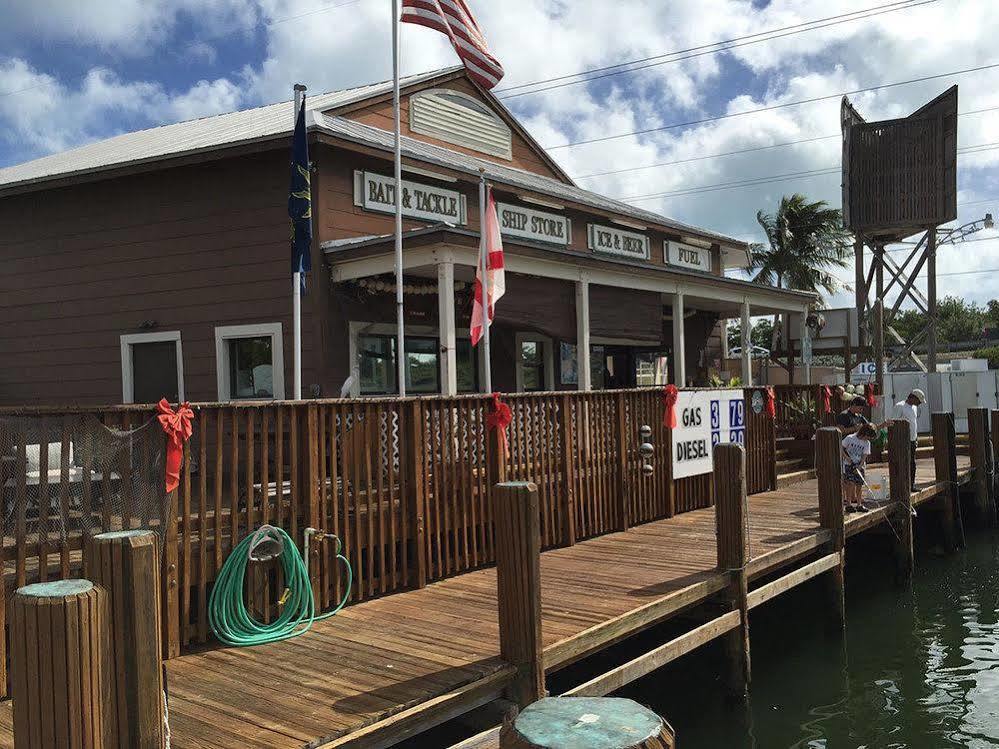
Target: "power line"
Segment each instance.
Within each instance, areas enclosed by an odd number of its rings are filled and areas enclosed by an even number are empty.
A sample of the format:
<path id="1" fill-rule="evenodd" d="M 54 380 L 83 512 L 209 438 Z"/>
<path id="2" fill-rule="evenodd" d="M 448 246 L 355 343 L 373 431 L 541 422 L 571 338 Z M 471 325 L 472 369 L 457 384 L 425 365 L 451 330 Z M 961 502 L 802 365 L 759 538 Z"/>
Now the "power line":
<path id="1" fill-rule="evenodd" d="M 772 175 L 749 177 L 728 182 L 712 183 L 674 190 L 642 195 L 623 196 L 615 199 L 623 201 L 639 201 L 671 197 L 679 197 L 723 190 L 749 187 L 794 179 L 836 174 L 841 172 L 841 166 L 829 166 L 831 167 Z M 999 141 L 990 143 L 978 144 L 957 150 L 959 155 L 971 155 L 999 149 Z"/>
<path id="2" fill-rule="evenodd" d="M 710 154 L 671 161 L 594 173 L 582 175 L 572 175 L 576 180 L 656 168 L 694 162 L 704 160 L 756 152 L 795 145 L 842 137 L 841 133 L 827 135 L 754 147 L 732 151 Z M 958 117 L 999 110 L 999 106 L 958 113 Z"/>
<path id="3" fill-rule="evenodd" d="M 547 83 L 565 81 L 554 85 L 507 94 L 498 98 L 508 99 L 598 80 L 609 77 L 638 71 L 707 55 L 711 55 L 750 45 L 889 13 L 930 4 L 939 0 L 904 0 L 902 1 L 837 15 L 712 43 L 704 44 L 690 48 L 565 75 L 516 85 L 497 90 L 497 94 Z M 630 65 L 636 65 L 623 70 L 613 70 Z M 566 81 L 570 78 L 581 78 L 577 80 Z"/>
<path id="4" fill-rule="evenodd" d="M 823 101 L 866 92 L 891 88 L 992 69 L 999 67 L 999 62 L 980 66 L 901 81 L 877 85 L 784 103 L 737 112 L 641 130 L 622 133 L 546 147 L 546 150 L 556 150 L 581 145 L 612 140 L 634 135 L 641 135 L 689 126 L 697 125 L 795 106 Z"/>

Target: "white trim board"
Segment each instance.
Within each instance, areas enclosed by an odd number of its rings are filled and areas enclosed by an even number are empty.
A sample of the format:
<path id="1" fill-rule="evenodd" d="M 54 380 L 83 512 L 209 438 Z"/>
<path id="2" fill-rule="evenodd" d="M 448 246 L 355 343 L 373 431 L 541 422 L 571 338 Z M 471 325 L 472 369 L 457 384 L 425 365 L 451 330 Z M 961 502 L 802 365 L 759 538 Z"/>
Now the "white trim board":
<path id="1" fill-rule="evenodd" d="M 180 330 L 158 332 L 127 334 L 120 335 L 120 351 L 122 378 L 122 401 L 125 405 L 134 403 L 134 371 L 132 355 L 132 346 L 137 344 L 174 341 L 176 350 L 178 397 L 182 403 L 185 399 L 182 343 Z"/>
<path id="2" fill-rule="evenodd" d="M 285 400 L 285 376 L 283 356 L 283 331 L 281 323 L 261 323 L 254 324 L 214 327 L 215 341 L 217 385 L 218 401 L 223 402 L 232 400 L 228 375 L 229 371 L 229 357 L 227 341 L 234 339 L 267 336 L 272 337 L 272 378 L 273 400 Z"/>

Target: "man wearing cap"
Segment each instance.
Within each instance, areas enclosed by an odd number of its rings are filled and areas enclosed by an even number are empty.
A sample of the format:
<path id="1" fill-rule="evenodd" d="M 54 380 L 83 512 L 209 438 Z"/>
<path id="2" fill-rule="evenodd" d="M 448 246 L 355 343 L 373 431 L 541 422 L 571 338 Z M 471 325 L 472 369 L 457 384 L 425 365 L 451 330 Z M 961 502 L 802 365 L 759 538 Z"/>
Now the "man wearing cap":
<path id="1" fill-rule="evenodd" d="M 925 393 L 920 389 L 913 389 L 904 400 L 895 404 L 896 418 L 908 422 L 910 442 L 910 466 L 911 486 L 915 487 L 916 467 L 916 453 L 918 437 L 918 407 L 926 402 Z"/>

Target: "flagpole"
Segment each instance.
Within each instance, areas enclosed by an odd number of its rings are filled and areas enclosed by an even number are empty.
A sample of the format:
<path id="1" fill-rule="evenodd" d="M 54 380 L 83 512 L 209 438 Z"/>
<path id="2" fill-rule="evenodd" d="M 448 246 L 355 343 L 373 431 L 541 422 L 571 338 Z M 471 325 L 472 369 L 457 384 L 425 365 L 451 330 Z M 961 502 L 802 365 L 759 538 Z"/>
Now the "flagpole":
<path id="1" fill-rule="evenodd" d="M 479 250 L 481 269 L 483 336 L 483 354 L 485 362 L 484 383 L 486 393 L 492 393 L 490 343 L 490 332 L 489 275 L 488 246 L 486 234 L 486 185 L 484 173 L 484 169 L 480 167 L 479 202 L 480 242 Z"/>
<path id="2" fill-rule="evenodd" d="M 294 350 L 293 393 L 294 400 L 301 400 L 302 371 L 301 328 L 301 272 L 296 270 L 293 274 L 293 346 Z M 307 87 L 301 84 L 294 84 L 294 95 L 293 132 L 297 124 L 298 115 L 301 108 L 302 98 Z"/>
<path id="3" fill-rule="evenodd" d="M 395 270 L 397 329 L 396 351 L 397 369 L 398 395 L 403 398 L 406 394 L 406 384 L 405 375 L 406 369 L 405 348 L 403 279 L 401 150 L 400 97 L 400 47 L 399 12 L 397 0 L 391 0 L 393 60 L 393 103 L 394 125 L 394 170 L 395 192 Z"/>

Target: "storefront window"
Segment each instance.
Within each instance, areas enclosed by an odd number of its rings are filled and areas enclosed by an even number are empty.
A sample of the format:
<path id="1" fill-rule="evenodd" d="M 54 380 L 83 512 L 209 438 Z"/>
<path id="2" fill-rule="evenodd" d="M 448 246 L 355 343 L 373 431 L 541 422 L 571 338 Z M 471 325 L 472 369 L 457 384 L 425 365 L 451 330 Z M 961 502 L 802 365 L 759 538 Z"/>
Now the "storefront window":
<path id="1" fill-rule="evenodd" d="M 459 392 L 478 392 L 478 371 L 476 351 L 469 339 L 457 339 L 456 344 L 457 387 Z"/>
<path id="2" fill-rule="evenodd" d="M 228 355 L 230 370 L 230 398 L 237 399 L 272 398 L 274 394 L 272 370 L 272 336 L 257 336 L 228 339 Z"/>
<path id="3" fill-rule="evenodd" d="M 544 344 L 540 341 L 521 341 L 520 362 L 522 373 L 523 390 L 526 392 L 543 390 L 545 386 Z"/>
<path id="4" fill-rule="evenodd" d="M 360 336 L 358 341 L 360 354 L 360 392 L 365 395 L 389 394 L 395 392 L 395 339 L 385 336 Z"/>
<path id="5" fill-rule="evenodd" d="M 595 390 L 603 389 L 605 386 L 605 370 L 606 364 L 604 356 L 604 347 L 591 345 L 590 352 L 591 388 Z"/>
<path id="6" fill-rule="evenodd" d="M 385 335 L 363 335 L 358 338 L 360 354 L 360 390 L 362 395 L 381 395 L 396 393 L 396 341 L 394 337 Z M 424 394 L 440 392 L 438 339 L 426 337 L 410 337 L 405 338 L 406 354 L 406 380 L 407 392 Z"/>
<path id="7" fill-rule="evenodd" d="M 635 354 L 636 385 L 641 388 L 666 384 L 668 380 L 667 365 L 667 358 L 663 353 L 648 352 Z"/>
<path id="8" fill-rule="evenodd" d="M 405 341 L 406 353 L 406 364 L 407 392 L 424 394 L 440 392 L 439 375 L 439 359 L 438 338 L 415 338 L 407 337 Z"/>

